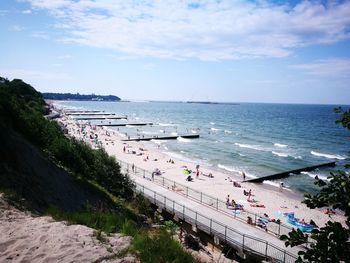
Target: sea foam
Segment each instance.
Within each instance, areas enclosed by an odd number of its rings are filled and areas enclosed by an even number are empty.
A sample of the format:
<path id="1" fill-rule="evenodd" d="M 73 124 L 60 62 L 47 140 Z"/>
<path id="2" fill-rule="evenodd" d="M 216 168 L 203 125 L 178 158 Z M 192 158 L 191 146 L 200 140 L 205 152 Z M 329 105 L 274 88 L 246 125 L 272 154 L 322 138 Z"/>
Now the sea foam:
<path id="1" fill-rule="evenodd" d="M 260 151 L 264 151 L 263 150 L 260 146 L 256 145 L 245 144 L 235 143 L 235 145 L 240 147 L 241 148 L 245 148 L 252 149 Z"/>
<path id="2" fill-rule="evenodd" d="M 285 148 L 289 146 L 285 144 L 275 143 L 274 142 L 274 146 L 282 148 Z"/>
<path id="3" fill-rule="evenodd" d="M 345 156 L 337 155 L 328 154 L 316 152 L 315 151 L 311 151 L 311 154 L 316 156 L 323 157 L 330 159 L 332 159 L 345 160 L 346 158 Z"/>
<path id="4" fill-rule="evenodd" d="M 192 141 L 189 139 L 184 138 L 180 136 L 180 137 L 177 138 L 177 141 L 187 143 Z"/>
<path id="5" fill-rule="evenodd" d="M 317 174 L 303 171 L 303 172 L 300 173 L 303 174 L 307 175 L 312 178 L 315 178 L 317 175 L 320 179 L 325 180 L 329 180 L 326 176 L 322 176 Z"/>
<path id="6" fill-rule="evenodd" d="M 278 152 L 272 151 L 271 153 L 280 157 L 288 157 L 288 154 Z"/>
<path id="7" fill-rule="evenodd" d="M 168 123 L 160 123 L 157 125 L 166 127 L 171 126 L 178 126 L 176 124 Z"/>

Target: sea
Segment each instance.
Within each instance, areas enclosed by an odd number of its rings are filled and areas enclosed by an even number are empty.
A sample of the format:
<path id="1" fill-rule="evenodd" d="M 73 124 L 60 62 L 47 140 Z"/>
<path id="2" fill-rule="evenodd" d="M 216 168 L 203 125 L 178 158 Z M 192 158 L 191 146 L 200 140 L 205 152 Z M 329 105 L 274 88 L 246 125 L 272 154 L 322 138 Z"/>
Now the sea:
<path id="1" fill-rule="evenodd" d="M 92 121 L 92 123 L 127 123 L 152 122 L 153 126 L 138 126 L 128 125 L 124 127 L 112 128 L 123 136 L 138 137 L 145 137 L 192 134 L 200 134 L 200 139 L 186 139 L 181 137 L 176 140 L 169 140 L 163 141 L 155 139 L 146 143 L 147 147 L 159 148 L 164 153 L 172 157 L 203 166 L 232 175 L 237 175 L 244 171 L 247 179 L 264 176 L 323 163 L 335 161 L 336 167 L 321 168 L 311 172 L 303 172 L 278 181 L 268 181 L 264 183 L 278 187 L 282 180 L 285 187 L 301 193 L 316 192 L 317 188 L 314 184 L 314 179 L 316 175 L 326 180 L 331 171 L 342 170 L 347 160 L 350 147 L 350 132 L 335 122 L 338 116 L 332 109 L 342 105 L 309 105 L 287 104 L 243 103 L 222 103 L 216 104 L 173 102 L 111 102 L 89 101 L 65 101 L 60 104 L 69 108 L 102 110 L 120 115 L 128 115 L 128 120 L 116 120 Z M 350 108 L 343 105 L 344 110 Z"/>

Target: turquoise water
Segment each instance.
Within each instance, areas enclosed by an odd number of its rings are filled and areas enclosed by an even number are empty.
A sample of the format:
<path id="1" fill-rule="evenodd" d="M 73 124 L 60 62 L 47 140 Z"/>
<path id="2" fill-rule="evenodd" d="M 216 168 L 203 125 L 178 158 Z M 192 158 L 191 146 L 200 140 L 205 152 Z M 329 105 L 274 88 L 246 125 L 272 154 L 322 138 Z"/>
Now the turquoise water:
<path id="1" fill-rule="evenodd" d="M 129 116 L 129 122 L 152 122 L 156 125 L 149 127 L 127 127 L 119 128 L 120 133 L 126 133 L 130 136 L 159 136 L 171 134 L 188 134 L 199 133 L 201 138 L 192 140 L 184 139 L 167 141 L 160 144 L 161 149 L 169 155 L 178 157 L 230 173 L 245 171 L 247 177 L 258 177 L 326 162 L 337 161 L 337 169 L 341 169 L 346 161 L 347 153 L 350 149 L 350 132 L 335 123 L 337 116 L 333 111 L 334 105 L 255 104 L 245 103 L 235 105 L 231 104 L 199 104 L 177 103 L 139 102 L 65 102 L 64 106 L 103 110 Z M 284 180 L 285 185 L 293 189 L 305 192 L 316 190 L 313 186 L 313 178 L 316 174 L 326 178 L 332 168 L 326 168 L 311 172 L 292 176 Z M 148 147 L 156 147 L 158 141 L 150 142 Z"/>

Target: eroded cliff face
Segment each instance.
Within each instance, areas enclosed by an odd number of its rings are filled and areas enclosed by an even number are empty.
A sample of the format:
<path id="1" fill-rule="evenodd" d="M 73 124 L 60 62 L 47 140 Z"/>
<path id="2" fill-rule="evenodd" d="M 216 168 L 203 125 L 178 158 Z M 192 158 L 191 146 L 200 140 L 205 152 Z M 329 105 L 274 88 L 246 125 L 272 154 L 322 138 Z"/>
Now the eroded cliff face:
<path id="1" fill-rule="evenodd" d="M 13 192 L 32 209 L 40 213 L 44 212 L 50 207 L 56 207 L 66 211 L 72 211 L 80 209 L 88 205 L 91 207 L 111 207 L 113 206 L 107 198 L 93 189 L 90 185 L 85 184 L 69 175 L 63 168 L 59 167 L 51 160 L 43 152 L 16 133 L 0 125 L 0 191 L 3 190 Z"/>

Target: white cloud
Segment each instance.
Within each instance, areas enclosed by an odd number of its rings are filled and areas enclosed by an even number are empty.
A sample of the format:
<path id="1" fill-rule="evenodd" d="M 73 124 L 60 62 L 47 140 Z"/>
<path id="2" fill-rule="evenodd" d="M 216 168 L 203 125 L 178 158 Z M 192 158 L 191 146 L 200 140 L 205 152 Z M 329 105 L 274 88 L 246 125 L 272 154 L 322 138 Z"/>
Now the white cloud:
<path id="1" fill-rule="evenodd" d="M 31 35 L 33 37 L 46 40 L 49 39 L 50 39 L 50 37 L 47 32 L 41 31 L 34 31 L 36 32 L 32 32 Z"/>
<path id="2" fill-rule="evenodd" d="M 65 54 L 60 56 L 57 58 L 63 60 L 70 59 L 73 57 L 73 56 L 69 54 Z"/>
<path id="3" fill-rule="evenodd" d="M 33 12 L 29 9 L 25 10 L 24 10 L 20 13 L 25 14 L 30 14 Z"/>
<path id="4" fill-rule="evenodd" d="M 0 10 L 0 17 L 2 17 L 9 13 L 9 11 L 7 10 Z"/>
<path id="5" fill-rule="evenodd" d="M 319 60 L 311 63 L 299 64 L 290 65 L 290 68 L 300 70 L 308 74 L 316 75 L 321 76 L 333 76 L 337 77 L 341 76 L 348 77 L 350 76 L 350 59 L 329 59 L 325 60 Z"/>
<path id="6" fill-rule="evenodd" d="M 41 8 L 49 11 L 57 20 L 57 27 L 66 30 L 67 34 L 63 41 L 76 43 L 101 48 L 110 48 L 134 56 L 148 56 L 180 59 L 195 58 L 203 60 L 221 60 L 258 57 L 286 57 L 296 48 L 317 44 L 330 44 L 350 38 L 349 30 L 350 24 L 350 1 L 338 3 L 323 4 L 317 1 L 313 2 L 304 1 L 294 6 L 273 4 L 263 0 L 254 2 L 233 0 L 195 2 L 191 1 L 145 1 L 85 0 L 27 0 L 35 8 Z"/>
<path id="7" fill-rule="evenodd" d="M 10 79 L 15 78 L 19 78 L 27 81 L 36 80 L 60 80 L 69 79 L 69 77 L 66 73 L 52 72 L 37 71 L 33 70 L 21 69 L 1 68 L 0 67 L 0 71 L 2 75 L 2 76 L 6 77 Z"/>
<path id="8" fill-rule="evenodd" d="M 24 30 L 24 27 L 17 25 L 13 25 L 12 28 L 13 31 L 15 31 L 19 32 Z"/>

